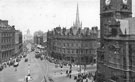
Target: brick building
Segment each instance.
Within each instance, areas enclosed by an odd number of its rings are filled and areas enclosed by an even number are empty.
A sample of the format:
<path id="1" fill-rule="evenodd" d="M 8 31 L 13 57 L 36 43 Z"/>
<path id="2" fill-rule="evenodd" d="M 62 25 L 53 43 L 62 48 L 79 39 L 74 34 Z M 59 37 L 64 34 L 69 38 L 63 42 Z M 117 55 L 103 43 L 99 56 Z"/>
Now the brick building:
<path id="1" fill-rule="evenodd" d="M 101 45 L 99 49 L 98 48 L 97 63 L 96 82 L 134 82 L 135 80 L 135 64 L 134 60 L 135 56 L 135 28 L 134 30 L 135 22 L 135 18 L 132 18 L 132 0 L 100 0 L 100 13 L 101 37 Z"/>
<path id="2" fill-rule="evenodd" d="M 12 26 L 8 25 L 8 21 L 6 20 L 0 20 L 0 63 L 4 62 L 8 60 L 10 60 L 8 59 L 16 55 L 14 53 L 15 41 L 14 43 L 15 39 L 14 41 L 15 37 L 15 30 L 14 26 Z"/>
<path id="3" fill-rule="evenodd" d="M 96 56 L 97 49 L 98 45 L 97 39 L 98 35 L 98 28 L 96 27 L 92 27 L 92 29 L 86 28 L 82 29 L 82 24 L 79 19 L 78 5 L 77 4 L 77 9 L 76 18 L 75 22 L 71 28 L 67 29 L 65 28 L 61 28 L 60 26 L 55 28 L 51 31 L 48 31 L 47 34 L 47 47 L 48 55 L 49 55 L 57 59 L 61 60 L 65 60 L 71 62 L 69 63 L 73 63 L 81 65 L 90 64 Z"/>

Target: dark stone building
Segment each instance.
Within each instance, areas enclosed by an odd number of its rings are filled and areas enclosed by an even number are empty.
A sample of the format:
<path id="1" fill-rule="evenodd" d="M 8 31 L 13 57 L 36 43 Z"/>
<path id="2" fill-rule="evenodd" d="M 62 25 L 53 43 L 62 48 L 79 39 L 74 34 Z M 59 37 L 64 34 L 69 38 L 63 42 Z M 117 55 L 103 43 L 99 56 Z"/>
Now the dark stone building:
<path id="1" fill-rule="evenodd" d="M 15 39 L 14 41 L 15 37 L 15 30 L 14 26 L 12 26 L 8 25 L 8 21 L 6 20 L 0 20 L 0 63 L 4 62 L 8 60 L 12 57 L 15 56 L 14 52 L 15 48 L 14 50 L 15 46 Z"/>
<path id="2" fill-rule="evenodd" d="M 135 59 L 134 61 L 135 55 L 135 28 L 134 30 L 135 22 L 135 18 L 132 18 L 132 0 L 100 0 L 100 13 L 101 37 L 101 45 L 99 49 L 98 48 L 97 63 L 96 82 L 135 82 Z"/>
<path id="3" fill-rule="evenodd" d="M 15 55 L 16 57 L 22 54 L 23 50 L 22 35 L 22 32 L 18 30 L 16 30 L 15 33 Z"/>
<path id="4" fill-rule="evenodd" d="M 76 20 L 72 27 L 68 29 L 64 28 L 59 27 L 61 26 L 55 28 L 51 31 L 48 31 L 47 34 L 47 47 L 48 55 L 49 55 L 57 59 L 61 60 L 65 61 L 63 60 L 69 61 L 69 63 L 73 63 L 81 65 L 84 65 L 92 63 L 96 57 L 97 48 L 99 45 L 97 41 L 98 33 L 98 28 L 96 27 L 92 27 L 92 29 L 86 28 L 82 29 L 82 24 L 79 19 L 78 5 L 77 7 Z"/>

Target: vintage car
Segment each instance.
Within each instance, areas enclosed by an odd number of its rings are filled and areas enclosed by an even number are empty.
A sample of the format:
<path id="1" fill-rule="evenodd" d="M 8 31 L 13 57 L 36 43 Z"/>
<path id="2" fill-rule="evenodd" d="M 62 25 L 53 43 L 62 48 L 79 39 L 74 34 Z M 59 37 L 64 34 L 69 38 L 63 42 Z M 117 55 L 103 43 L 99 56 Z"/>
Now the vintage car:
<path id="1" fill-rule="evenodd" d="M 20 64 L 17 62 L 16 62 L 14 63 L 14 67 L 16 67 Z"/>

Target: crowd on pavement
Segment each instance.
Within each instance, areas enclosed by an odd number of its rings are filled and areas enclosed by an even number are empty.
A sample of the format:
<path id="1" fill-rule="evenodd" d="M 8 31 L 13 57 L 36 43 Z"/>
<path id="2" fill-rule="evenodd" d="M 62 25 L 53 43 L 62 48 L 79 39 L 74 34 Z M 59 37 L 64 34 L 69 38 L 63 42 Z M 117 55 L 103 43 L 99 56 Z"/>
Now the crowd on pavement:
<path id="1" fill-rule="evenodd" d="M 51 57 L 50 59 L 47 59 L 52 63 L 54 63 L 56 68 L 58 68 L 56 69 L 60 68 L 60 71 L 59 72 L 62 77 L 63 74 L 63 77 L 66 73 L 66 77 L 70 79 L 72 79 L 76 82 L 94 82 L 95 80 L 95 74 L 94 74 L 91 72 L 82 72 L 84 73 L 79 72 L 73 73 L 75 71 L 73 67 L 73 65 L 69 64 L 68 66 L 69 66 L 68 70 L 67 67 L 65 73 L 63 73 L 64 69 L 64 66 L 66 67 L 67 65 L 64 65 L 62 63 L 57 64 L 59 63 L 55 64 L 56 62 L 53 62 L 51 61 Z M 54 61 L 58 61 L 56 60 L 52 58 L 52 60 Z M 54 74 L 57 75 L 59 74 Z M 62 68 L 63 68 L 63 69 L 62 70 Z M 56 72 L 55 71 L 55 73 L 56 73 Z"/>
<path id="2" fill-rule="evenodd" d="M 95 80 L 95 75 L 93 75 L 93 74 L 89 72 L 90 73 L 78 73 L 77 75 L 73 75 L 72 77 L 72 69 L 71 69 L 68 71 L 67 69 L 66 73 L 68 78 L 69 76 L 70 80 L 73 76 L 74 80 L 76 80 L 76 82 L 88 82 L 89 79 L 93 81 L 92 82 L 96 81 Z"/>

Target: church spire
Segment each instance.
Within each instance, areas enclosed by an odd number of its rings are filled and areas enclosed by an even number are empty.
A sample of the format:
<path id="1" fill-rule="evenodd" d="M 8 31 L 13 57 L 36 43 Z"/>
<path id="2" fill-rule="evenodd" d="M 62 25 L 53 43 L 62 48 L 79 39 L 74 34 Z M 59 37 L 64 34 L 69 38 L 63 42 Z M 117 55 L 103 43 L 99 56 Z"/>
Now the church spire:
<path id="1" fill-rule="evenodd" d="M 79 13 L 78 4 L 77 2 L 77 6 L 76 17 L 76 23 L 80 23 L 79 17 Z"/>
<path id="2" fill-rule="evenodd" d="M 79 11 L 78 2 L 77 4 L 77 9 L 76 14 L 76 18 L 74 26 L 75 27 L 79 28 L 82 27 L 82 26 L 79 19 Z"/>

